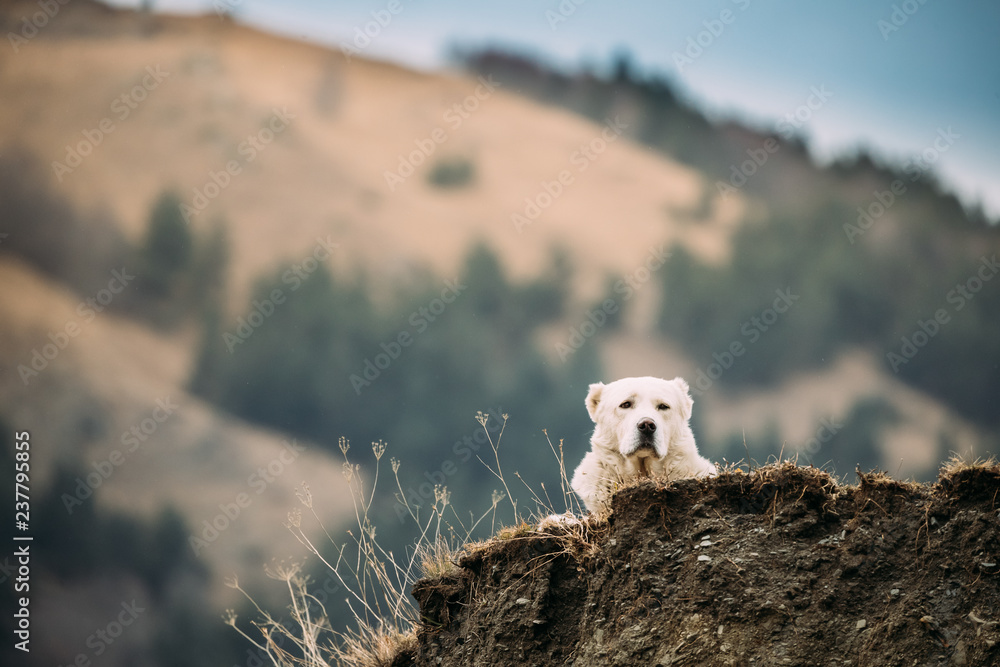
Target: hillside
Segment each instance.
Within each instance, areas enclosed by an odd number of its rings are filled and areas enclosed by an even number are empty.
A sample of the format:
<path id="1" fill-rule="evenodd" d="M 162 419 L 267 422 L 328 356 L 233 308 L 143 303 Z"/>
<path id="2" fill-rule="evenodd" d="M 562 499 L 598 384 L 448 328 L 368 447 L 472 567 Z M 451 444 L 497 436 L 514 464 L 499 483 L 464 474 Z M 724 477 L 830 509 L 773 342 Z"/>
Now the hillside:
<path id="1" fill-rule="evenodd" d="M 0 139 L 36 153 L 45 165 L 58 161 L 106 116 L 114 126 L 79 166 L 50 180 L 80 208 L 108 208 L 131 238 L 138 238 L 148 208 L 165 187 L 176 188 L 190 205 L 231 159 L 242 169 L 191 221 L 202 229 L 214 217 L 224 217 L 232 226 L 232 295 L 234 309 L 243 306 L 250 284 L 280 258 L 294 259 L 318 237 L 332 236 L 343 250 L 335 268 L 343 272 L 378 265 L 382 279 L 404 276 L 424 264 L 443 275 L 453 275 L 470 243 L 481 240 L 496 246 L 518 276 L 542 271 L 551 245 L 565 246 L 589 272 L 581 287 L 593 295 L 606 271 L 625 272 L 644 255 L 634 249 L 660 245 L 679 237 L 682 222 L 695 218 L 703 223 L 684 237 L 699 254 L 723 259 L 727 232 L 742 212 L 740 198 L 718 203 L 699 174 L 626 141 L 614 141 L 581 163 L 570 159 L 603 132 L 603 125 L 533 103 L 501 87 L 483 86 L 476 77 L 422 74 L 356 57 L 349 62 L 339 52 L 266 34 L 214 17 L 175 18 L 109 11 L 88 1 L 68 5 L 62 12 L 101 13 L 97 33 L 87 21 L 58 23 L 62 30 L 46 31 L 0 65 L 0 88 L 31 97 L 0 109 Z M 518 232 L 511 218 L 565 169 L 576 178 L 537 222 Z M 470 160 L 476 177 L 468 188 L 440 189 L 427 181 L 434 166 L 445 159 Z M 240 145 L 267 125 L 277 109 L 288 113 L 289 123 L 257 151 Z M 143 81 L 147 67 L 160 68 L 160 80 L 130 108 L 114 102 Z M 386 179 L 421 144 L 428 155 L 414 158 L 414 173 L 400 184 Z M 581 218 L 614 221 L 614 225 L 579 225 Z M 3 16 L 18 17 L 17 5 L 4 9 Z"/>
<path id="2" fill-rule="evenodd" d="M 305 479 L 318 491 L 329 521 L 338 521 L 348 497 L 338 466 L 311 443 L 298 443 L 304 448 L 292 458 L 285 454 L 282 470 L 261 488 L 257 471 L 273 464 L 286 450 L 287 437 L 225 416 L 186 391 L 187 362 L 172 342 L 129 320 L 109 315 L 88 321 L 77 309 L 82 300 L 21 264 L 7 259 L 0 262 L 0 281 L 7 287 L 0 295 L 0 339 L 12 362 L 0 385 L 0 400 L 6 420 L 28 430 L 39 444 L 32 462 L 38 492 L 49 490 L 60 467 L 93 482 L 61 489 L 60 507 L 70 519 L 91 503 L 112 511 L 124 511 L 148 520 L 169 506 L 183 513 L 196 537 L 220 512 L 219 505 L 230 503 L 242 492 L 255 499 L 246 512 L 254 518 L 237 521 L 197 554 L 214 570 L 230 570 L 237 564 L 255 576 L 270 558 L 287 554 L 274 546 L 286 533 L 282 525 L 295 488 Z M 36 375 L 23 382 L 15 369 L 18 364 L 31 365 L 32 355 L 51 334 L 64 333 L 69 324 L 77 324 L 80 334 L 66 338 L 66 346 Z M 217 580 L 209 592 L 219 603 L 232 602 L 232 593 Z"/>
<path id="3" fill-rule="evenodd" d="M 879 473 L 861 474 L 858 486 L 844 485 L 819 470 L 785 463 L 747 471 L 731 470 L 714 479 L 661 484 L 647 482 L 617 493 L 607 520 L 590 520 L 564 535 L 512 530 L 466 551 L 448 576 L 418 581 L 414 588 L 421 615 L 417 649 L 393 663 L 425 665 L 748 665 L 848 665 L 863 666 L 983 665 L 1000 663 L 1000 584 L 998 579 L 1000 466 L 949 465 L 933 485 L 906 484 Z"/>
<path id="4" fill-rule="evenodd" d="M 538 341 L 553 365 L 562 361 L 554 351 L 612 277 L 633 275 L 652 250 L 679 243 L 711 266 L 728 261 L 732 234 L 748 219 L 758 220 L 775 212 L 805 214 L 817 199 L 862 197 L 885 182 L 886 172 L 864 168 L 821 171 L 813 166 L 799 144 L 785 142 L 768 167 L 741 192 L 720 196 L 716 182 L 732 160 L 766 137 L 731 125 L 715 128 L 688 108 L 662 131 L 688 144 L 673 157 L 658 143 L 638 94 L 595 83 L 602 113 L 590 120 L 561 108 L 523 98 L 521 92 L 542 95 L 492 61 L 470 76 L 421 74 L 273 36 L 213 16 L 182 18 L 112 10 L 93 2 L 75 2 L 14 57 L 0 61 L 0 90 L 11 90 L 16 103 L 0 108 L 0 155 L 20 150 L 36 162 L 46 191 L 56 192 L 77 210 L 100 213 L 133 244 L 141 238 L 148 210 L 166 188 L 176 189 L 185 205 L 205 204 L 189 221 L 196 234 L 222 219 L 229 229 L 226 320 L 246 312 L 252 285 L 277 266 L 301 260 L 320 237 L 338 248 L 326 267 L 339 275 L 367 275 L 376 291 L 389 291 L 429 269 L 441 277 L 455 276 L 471 243 L 489 243 L 514 278 L 537 277 L 550 268 L 552 248 L 563 249 L 573 266 L 570 314 L 548 326 Z M 700 405 L 707 436 L 717 443 L 744 433 L 759 441 L 776 428 L 779 442 L 799 451 L 823 418 L 841 419 L 877 385 L 901 417 L 881 433 L 889 444 L 880 462 L 904 475 L 926 474 L 942 455 L 943 432 L 958 452 L 980 452 L 988 434 L 936 399 L 903 385 L 868 348 L 843 351 L 768 388 L 767 403 L 788 409 L 762 411 L 759 387 L 711 392 Z M 609 377 L 650 372 L 695 374 L 706 362 L 657 335 L 660 279 L 640 289 L 625 316 L 623 329 L 599 340 L 599 357 Z M 920 210 L 937 221 L 954 214 L 954 205 L 920 196 L 895 209 L 870 236 L 888 247 L 901 246 L 893 237 Z M 67 155 L 106 118 L 115 126 L 72 171 L 55 173 L 51 163 L 66 163 Z M 564 170 L 574 179 L 529 225 L 518 228 L 511 216 L 528 214 Z M 194 331 L 166 338 L 179 368 L 193 368 L 198 351 Z M 402 183 L 386 181 L 437 129 L 443 138 Z M 430 176 L 452 163 L 471 167 L 472 179 L 460 187 L 439 187 Z M 290 120 L 261 150 L 248 150 L 247 137 L 259 134 L 281 108 Z M 591 159 L 580 150 L 598 139 L 616 119 L 626 128 Z M 993 240 L 934 243 L 964 253 L 989 251 Z M 132 105 L 120 101 L 148 76 L 148 66 L 162 74 Z M 233 159 L 240 171 L 213 198 L 215 181 Z M 7 4 L 0 18 L 10 27 L 31 3 Z M 663 106 L 667 119 L 680 104 Z M 478 77 L 503 84 L 483 87 Z M 495 80 L 485 66 L 497 66 Z"/>
<path id="5" fill-rule="evenodd" d="M 745 188 L 723 195 L 716 181 L 767 135 L 732 124 L 714 125 L 696 110 L 669 103 L 662 88 L 624 79 L 507 79 L 503 68 L 424 73 L 273 35 L 212 14 L 182 17 L 111 8 L 93 0 L 72 0 L 31 37 L 0 57 L 0 427 L 32 435 L 32 492 L 39 540 L 33 586 L 40 643 L 30 664 L 72 664 L 94 630 L 94 619 L 112 619 L 124 598 L 151 605 L 141 624 L 102 658 L 102 664 L 247 664 L 246 649 L 218 619 L 226 606 L 245 604 L 225 579 L 235 573 L 264 605 L 286 594 L 267 580 L 265 565 L 304 553 L 285 528 L 302 481 L 308 483 L 323 530 L 333 534 L 355 518 L 340 451 L 363 452 L 346 476 L 361 485 L 382 545 L 401 554 L 412 544 L 399 494 L 426 514 L 442 484 L 464 511 L 488 506 L 498 483 L 481 461 L 493 437 L 527 486 L 558 483 L 549 445 L 563 446 L 567 463 L 582 457 L 591 425 L 582 404 L 588 383 L 629 375 L 720 376 L 711 390 L 697 396 L 693 421 L 700 448 L 714 460 L 766 460 L 781 453 L 843 471 L 880 465 L 898 478 L 928 478 L 951 450 L 974 457 L 999 450 L 995 401 L 999 280 L 987 285 L 916 360 L 918 378 L 886 368 L 884 352 L 934 312 L 955 280 L 967 280 L 1000 246 L 1000 230 L 969 216 L 927 175 L 855 246 L 840 226 L 896 173 L 866 161 L 820 168 L 793 137 Z M 805 290 L 800 304 L 723 374 L 718 364 L 753 317 L 773 315 L 774 290 Z M 0 3 L 0 29 L 6 35 L 40 10 L 35 0 Z M 319 580 L 335 627 L 351 616 L 330 576 Z M 521 506 L 530 492 L 512 483 Z M 15 459 L 0 459 L 10 480 Z M 379 467 L 368 451 L 388 452 Z"/>
<path id="6" fill-rule="evenodd" d="M 536 56 L 489 47 L 458 49 L 455 58 L 473 73 L 488 73 L 525 96 L 556 108 L 568 109 L 586 118 L 599 119 L 612 112 L 630 119 L 627 137 L 700 172 L 711 182 L 713 192 L 727 199 L 737 195 L 746 196 L 753 210 L 808 217 L 825 200 L 842 198 L 860 203 L 871 197 L 874 189 L 883 188 L 905 172 L 907 201 L 919 196 L 921 205 L 941 218 L 984 217 L 979 211 L 964 212 L 958 199 L 937 184 L 932 164 L 911 157 L 902 164 L 887 162 L 861 148 L 825 168 L 818 165 L 811 154 L 807 135 L 811 120 L 822 115 L 827 103 L 838 103 L 838 95 L 823 85 L 802 91 L 802 105 L 771 125 L 758 121 L 750 127 L 739 120 L 716 119 L 686 97 L 668 72 L 639 72 L 626 50 L 620 53 L 612 64 L 613 74 L 602 78 L 587 69 L 575 72 L 552 66 Z M 897 207 L 881 221 L 879 235 L 884 243 L 908 223 Z M 924 197 L 910 184 L 922 181 L 935 196 Z M 938 137 L 931 131 L 928 143 Z"/>

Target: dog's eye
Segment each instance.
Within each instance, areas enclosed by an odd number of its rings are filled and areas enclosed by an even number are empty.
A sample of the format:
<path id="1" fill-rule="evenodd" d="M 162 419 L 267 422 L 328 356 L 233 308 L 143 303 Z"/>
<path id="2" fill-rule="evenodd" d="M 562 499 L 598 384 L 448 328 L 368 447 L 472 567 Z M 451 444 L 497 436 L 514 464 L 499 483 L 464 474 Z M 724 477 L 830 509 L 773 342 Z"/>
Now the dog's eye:
<path id="1" fill-rule="evenodd" d="M 627 400 L 622 403 L 621 403 L 619 407 L 623 409 L 628 409 L 632 407 L 632 402 Z"/>
<path id="2" fill-rule="evenodd" d="M 670 406 L 664 403 L 660 403 L 657 407 L 658 410 L 666 410 L 670 409 Z"/>

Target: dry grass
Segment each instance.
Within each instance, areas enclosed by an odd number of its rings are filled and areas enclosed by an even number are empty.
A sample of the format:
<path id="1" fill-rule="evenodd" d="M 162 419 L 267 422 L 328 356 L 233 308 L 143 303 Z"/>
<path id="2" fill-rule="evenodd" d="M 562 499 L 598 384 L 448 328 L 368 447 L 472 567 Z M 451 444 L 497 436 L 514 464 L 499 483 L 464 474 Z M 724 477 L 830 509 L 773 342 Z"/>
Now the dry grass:
<path id="1" fill-rule="evenodd" d="M 1000 471 L 1000 461 L 992 456 L 985 458 L 977 458 L 970 462 L 957 454 L 952 454 L 948 460 L 943 464 L 940 470 L 939 478 L 952 477 L 970 471 L 980 471 L 990 473 L 995 473 Z"/>
<path id="2" fill-rule="evenodd" d="M 314 510 L 312 493 L 305 484 L 297 491 L 300 501 L 334 547 L 335 557 L 328 560 L 302 527 L 303 514 L 301 510 L 290 512 L 286 526 L 311 554 L 321 560 L 348 595 L 348 604 L 357 627 L 343 631 L 332 629 L 327 611 L 321 601 L 309 591 L 308 582 L 300 573 L 300 565 L 274 567 L 268 574 L 287 583 L 290 600 L 290 625 L 282 623 L 254 603 L 260 619 L 251 623 L 259 639 L 238 627 L 236 616 L 231 613 L 226 621 L 267 655 L 276 667 L 318 667 L 332 664 L 362 667 L 381 667 L 390 665 L 398 654 L 415 646 L 416 610 L 408 594 L 410 585 L 426 570 L 439 571 L 450 556 L 447 541 L 441 534 L 441 520 L 450 499 L 445 489 L 437 487 L 431 514 L 422 525 L 417 547 L 408 559 L 399 559 L 380 545 L 376 538 L 376 529 L 369 516 L 379 478 L 380 464 L 387 447 L 381 441 L 371 444 L 375 460 L 375 474 L 371 489 L 366 489 L 358 466 L 349 459 L 350 443 L 342 438 L 340 448 L 344 458 L 343 473 L 351 489 L 357 529 L 348 531 L 342 544 L 331 536 Z M 398 472 L 399 462 L 392 460 L 393 473 Z M 253 598 L 234 582 L 234 587 L 239 588 L 253 603 Z M 416 519 L 415 509 L 407 507 Z M 293 650 L 282 648 L 290 643 Z"/>
<path id="3" fill-rule="evenodd" d="M 432 543 L 418 546 L 420 571 L 423 577 L 435 578 L 447 576 L 454 573 L 458 569 L 456 559 L 460 551 L 452 546 L 447 539 L 439 539 Z"/>
<path id="4" fill-rule="evenodd" d="M 253 603 L 259 618 L 250 623 L 250 630 L 241 627 L 235 614 L 229 611 L 225 621 L 265 654 L 276 667 L 325 667 L 333 664 L 354 667 L 386 667 L 415 648 L 419 614 L 409 593 L 419 578 L 442 579 L 458 572 L 457 558 L 499 543 L 517 539 L 541 538 L 531 520 L 554 512 L 545 489 L 533 494 L 537 504 L 536 510 L 525 518 L 511 494 L 502 469 L 499 451 L 503 428 L 495 441 L 487 431 L 494 461 L 481 463 L 499 480 L 504 492 L 493 491 L 491 506 L 479 516 L 464 523 L 455 510 L 446 487 L 436 485 L 430 513 L 424 517 L 407 500 L 399 478 L 399 461 L 390 459 L 397 490 L 396 497 L 404 506 L 419 532 L 409 558 L 400 558 L 380 546 L 370 514 L 387 445 L 380 441 L 372 444 L 375 466 L 371 489 L 366 487 L 358 465 L 349 458 L 350 442 L 340 439 L 343 473 L 352 493 L 356 529 L 348 530 L 342 543 L 332 537 L 313 508 L 313 495 L 304 483 L 297 493 L 306 513 L 299 509 L 289 513 L 286 527 L 312 555 L 320 560 L 346 592 L 355 627 L 343 631 L 332 628 L 325 606 L 311 592 L 299 564 L 270 567 L 267 575 L 286 583 L 290 600 L 288 621 L 283 622 L 258 606 L 234 578 L 230 583 Z M 569 487 L 560 441 L 558 448 L 549 443 L 559 464 L 564 510 L 580 509 Z M 320 526 L 336 555 L 328 559 L 303 528 L 304 515 Z M 509 498 L 516 523 L 496 530 L 497 506 Z M 588 521 L 578 521 L 559 539 L 582 543 L 588 532 Z M 486 542 L 472 542 L 469 537 L 489 517 L 495 537 Z M 488 416 L 479 413 L 475 417 L 485 431 Z"/>
<path id="5" fill-rule="evenodd" d="M 974 502 L 989 502 L 991 509 L 1000 506 L 1000 462 L 992 456 L 986 459 L 978 458 L 970 462 L 954 454 L 941 468 L 935 488 L 937 493 L 959 500 Z"/>

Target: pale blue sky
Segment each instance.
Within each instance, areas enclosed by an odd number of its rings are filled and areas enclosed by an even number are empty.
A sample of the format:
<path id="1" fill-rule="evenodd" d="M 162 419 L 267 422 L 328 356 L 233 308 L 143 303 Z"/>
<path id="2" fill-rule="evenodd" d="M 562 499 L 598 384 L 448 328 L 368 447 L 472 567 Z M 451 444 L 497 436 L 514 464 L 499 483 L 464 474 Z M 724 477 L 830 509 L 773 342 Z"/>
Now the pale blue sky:
<path id="1" fill-rule="evenodd" d="M 986 0 L 836 0 L 706 0 L 698 2 L 609 2 L 605 0 L 512 0 L 505 2 L 446 0 L 399 0 L 402 9 L 379 33 L 364 54 L 421 69 L 443 68 L 449 45 L 493 43 L 530 51 L 571 66 L 585 60 L 602 63 L 620 48 L 627 47 L 642 70 L 663 72 L 714 116 L 739 118 L 763 128 L 774 129 L 779 119 L 807 101 L 812 86 L 824 86 L 832 95 L 802 128 L 815 155 L 824 160 L 864 144 L 880 155 L 901 161 L 931 146 L 939 129 L 951 128 L 960 137 L 936 163 L 938 176 L 968 202 L 981 201 L 991 217 L 1000 218 L 1000 3 Z M 154 5 L 160 10 L 215 12 L 215 7 L 231 6 L 240 20 L 262 28 L 337 46 L 349 42 L 355 29 L 372 20 L 372 13 L 385 9 L 391 0 L 158 0 Z M 700 36 L 705 46 L 701 54 L 679 68 L 675 57 Z M 552 26 L 550 19 L 561 7 L 574 9 L 567 19 Z M 115 4 L 136 5 L 136 0 L 115 0 Z"/>

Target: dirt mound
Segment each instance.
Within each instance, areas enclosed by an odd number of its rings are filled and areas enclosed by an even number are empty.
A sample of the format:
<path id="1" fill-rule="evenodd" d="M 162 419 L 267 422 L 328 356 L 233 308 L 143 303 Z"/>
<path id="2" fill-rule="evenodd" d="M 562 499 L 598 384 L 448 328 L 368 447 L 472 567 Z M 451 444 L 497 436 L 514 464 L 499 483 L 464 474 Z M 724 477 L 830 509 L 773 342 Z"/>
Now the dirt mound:
<path id="1" fill-rule="evenodd" d="M 418 581 L 413 592 L 421 607 L 417 652 L 399 658 L 396 664 L 443 665 L 897 665 L 1000 665 L 1000 466 L 948 464 L 932 486 L 896 481 L 880 473 L 860 474 L 859 485 L 840 485 L 823 471 L 782 463 L 747 472 L 731 469 L 710 480 L 689 480 L 667 485 L 650 482 L 618 492 L 607 521 L 589 520 L 560 535 L 539 533 L 523 525 L 463 554 L 452 575 Z"/>

